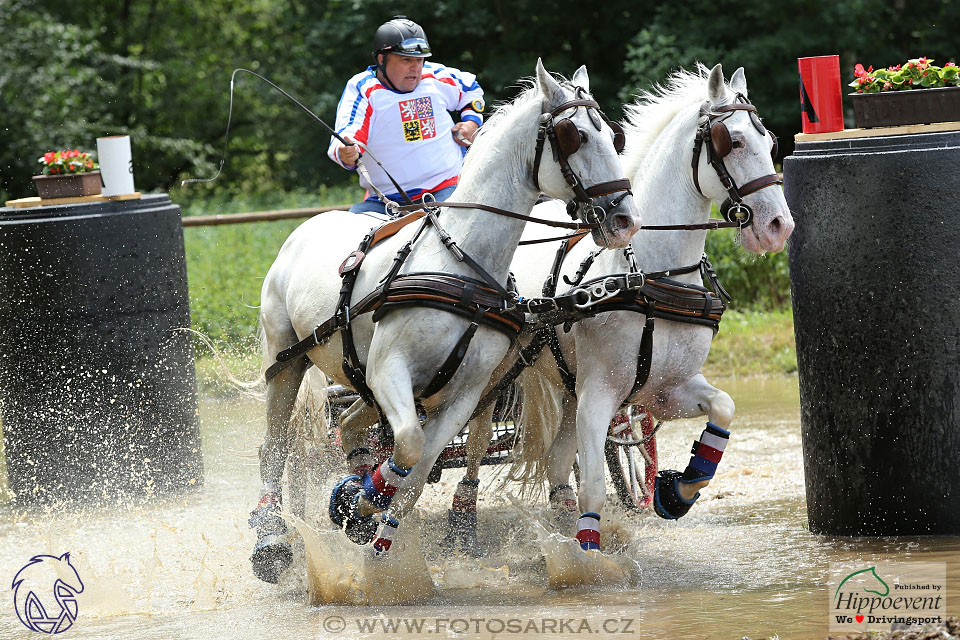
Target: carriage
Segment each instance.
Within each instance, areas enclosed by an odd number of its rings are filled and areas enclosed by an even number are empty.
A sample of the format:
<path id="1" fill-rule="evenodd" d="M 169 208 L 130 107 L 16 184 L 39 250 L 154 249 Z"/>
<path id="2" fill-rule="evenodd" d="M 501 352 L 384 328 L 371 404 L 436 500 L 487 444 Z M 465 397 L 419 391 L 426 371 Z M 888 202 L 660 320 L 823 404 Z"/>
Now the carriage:
<path id="1" fill-rule="evenodd" d="M 623 507 L 633 511 L 651 506 L 657 469 L 656 430 L 652 417 L 640 406 L 630 406 L 617 414 L 611 423 L 605 446 L 605 458 L 612 484 Z M 481 465 L 506 465 L 513 462 L 513 452 L 517 442 L 514 417 L 519 413 L 519 405 L 508 400 L 516 392 L 511 390 L 500 397 L 495 406 L 491 426 L 493 437 L 480 462 Z M 467 444 L 468 432 L 464 430 L 445 446 L 426 479 L 428 483 L 438 483 L 444 470 L 467 467 Z M 326 388 L 330 414 L 327 437 L 340 447 L 339 416 L 360 398 L 357 392 L 342 385 L 332 385 Z M 368 447 L 378 460 L 385 460 L 392 454 L 393 440 L 389 424 L 378 424 L 369 431 Z"/>

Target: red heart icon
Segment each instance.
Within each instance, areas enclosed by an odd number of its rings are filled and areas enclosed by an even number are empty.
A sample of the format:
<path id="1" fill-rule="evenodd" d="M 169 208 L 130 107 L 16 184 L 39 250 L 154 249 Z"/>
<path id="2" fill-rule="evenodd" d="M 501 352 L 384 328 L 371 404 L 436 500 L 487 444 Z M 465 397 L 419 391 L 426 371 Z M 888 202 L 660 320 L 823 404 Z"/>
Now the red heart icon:
<path id="1" fill-rule="evenodd" d="M 862 615 L 858 615 L 854 617 L 856 618 L 857 623 L 862 623 L 864 619 L 864 616 Z"/>

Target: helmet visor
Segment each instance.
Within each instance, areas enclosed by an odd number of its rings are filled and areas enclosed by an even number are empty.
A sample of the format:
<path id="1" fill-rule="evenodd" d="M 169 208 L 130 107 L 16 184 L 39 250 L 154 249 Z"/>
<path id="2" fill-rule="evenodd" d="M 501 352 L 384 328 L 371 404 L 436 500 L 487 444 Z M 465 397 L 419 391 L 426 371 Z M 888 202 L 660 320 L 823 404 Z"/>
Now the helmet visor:
<path id="1" fill-rule="evenodd" d="M 409 38 L 402 41 L 392 49 L 393 52 L 402 55 L 415 56 L 419 57 L 423 56 L 427 56 L 431 54 L 431 49 L 429 44 L 425 38 Z"/>

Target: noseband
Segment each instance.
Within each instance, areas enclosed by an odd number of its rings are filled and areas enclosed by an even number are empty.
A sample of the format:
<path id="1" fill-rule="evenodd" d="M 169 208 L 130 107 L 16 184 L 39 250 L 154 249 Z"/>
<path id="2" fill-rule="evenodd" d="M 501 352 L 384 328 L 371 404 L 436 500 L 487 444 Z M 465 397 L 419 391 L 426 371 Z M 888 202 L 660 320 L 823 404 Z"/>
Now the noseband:
<path id="1" fill-rule="evenodd" d="M 723 121 L 737 111 L 749 111 L 751 123 L 763 135 L 770 134 L 774 143 L 771 153 L 772 159 L 776 157 L 778 149 L 777 138 L 773 132 L 766 129 L 758 117 L 756 108 L 743 94 L 737 94 L 735 103 L 714 107 L 707 101 L 699 109 L 699 124 L 694 145 L 692 163 L 694 184 L 698 192 L 703 196 L 698 177 L 698 168 L 701 149 L 705 148 L 708 163 L 714 168 L 721 183 L 728 193 L 728 197 L 720 206 L 720 212 L 727 221 L 738 223 L 742 229 L 752 223 L 753 211 L 741 198 L 770 186 L 783 184 L 783 180 L 776 174 L 771 174 L 752 180 L 739 187 L 725 167 L 723 160 L 732 151 L 733 145 L 729 131 Z"/>
<path id="2" fill-rule="evenodd" d="M 569 117 L 554 121 L 559 114 L 570 108 L 585 107 L 596 130 L 602 131 L 602 120 L 614 131 L 614 148 L 618 154 L 623 150 L 625 139 L 622 129 L 618 124 L 609 120 L 596 101 L 583 97 L 586 93 L 582 87 L 576 87 L 576 99 L 563 103 L 552 110 L 543 102 L 538 131 L 533 172 L 533 184 L 539 189 L 538 175 L 545 139 L 550 140 L 554 161 L 560 165 L 562 175 L 575 194 L 574 199 L 567 204 L 567 213 L 574 218 L 580 209 L 586 209 L 585 221 L 598 224 L 604 220 L 606 213 L 603 208 L 594 203 L 594 198 L 618 192 L 624 193 L 611 203 L 611 209 L 617 206 L 627 195 L 631 195 L 629 180 L 624 178 L 584 187 L 581 179 L 569 164 L 568 158 L 578 151 L 585 136 Z"/>

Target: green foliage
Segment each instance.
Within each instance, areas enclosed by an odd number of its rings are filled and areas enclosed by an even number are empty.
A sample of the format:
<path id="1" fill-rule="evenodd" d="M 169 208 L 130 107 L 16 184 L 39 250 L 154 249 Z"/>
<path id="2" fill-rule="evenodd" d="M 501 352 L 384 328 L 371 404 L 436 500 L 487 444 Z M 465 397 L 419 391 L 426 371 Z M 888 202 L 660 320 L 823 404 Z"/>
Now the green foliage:
<path id="1" fill-rule="evenodd" d="M 737 231 L 731 228 L 708 232 L 705 250 L 724 287 L 730 294 L 733 299 L 729 306 L 737 310 L 751 309 L 766 310 L 787 307 L 790 303 L 789 269 L 786 251 L 775 254 L 757 255 L 746 251 L 735 244 Z"/>
<path id="2" fill-rule="evenodd" d="M 868 0 L 835 3 L 818 0 L 791 0 L 774 5 L 760 0 L 692 0 L 687 3 L 661 3 L 637 28 L 629 46 L 624 68 L 629 76 L 621 96 L 625 101 L 638 89 L 663 81 L 668 71 L 680 68 L 692 69 L 697 60 L 709 66 L 722 62 L 727 77 L 739 66 L 745 67 L 751 97 L 768 126 L 779 135 L 781 155 L 792 153 L 794 135 L 800 128 L 797 57 L 839 54 L 844 77 L 850 82 L 856 59 L 895 60 L 915 57 L 921 50 L 946 61 L 957 56 L 958 14 L 950 0 L 917 0 L 911 3 Z"/>

